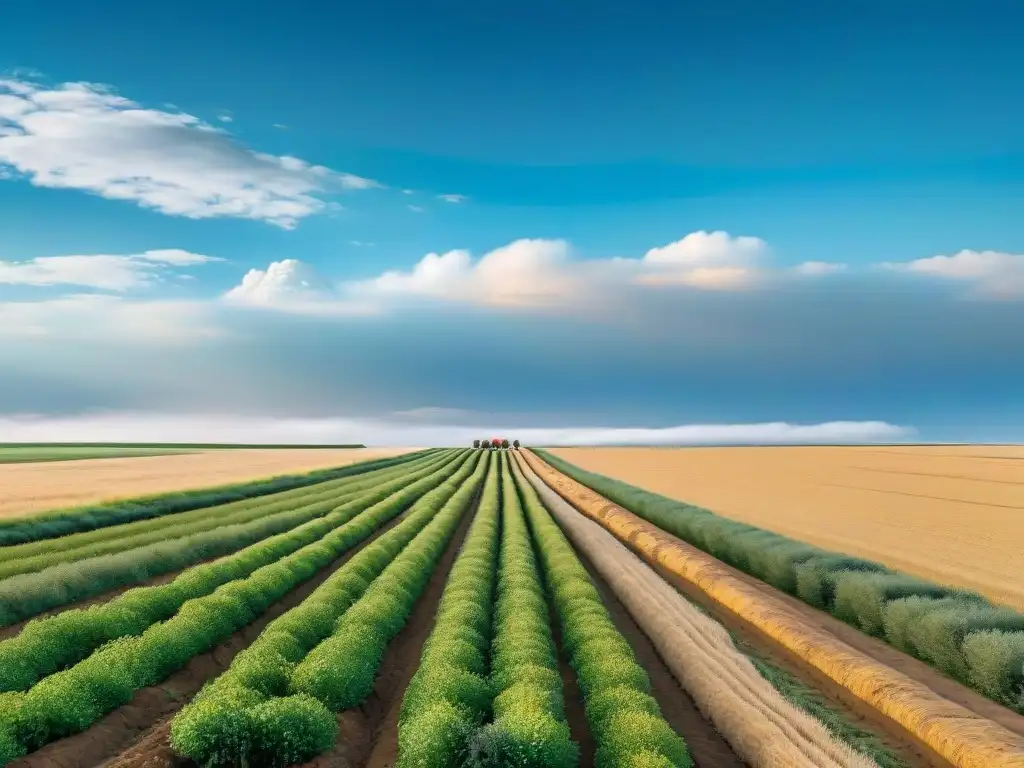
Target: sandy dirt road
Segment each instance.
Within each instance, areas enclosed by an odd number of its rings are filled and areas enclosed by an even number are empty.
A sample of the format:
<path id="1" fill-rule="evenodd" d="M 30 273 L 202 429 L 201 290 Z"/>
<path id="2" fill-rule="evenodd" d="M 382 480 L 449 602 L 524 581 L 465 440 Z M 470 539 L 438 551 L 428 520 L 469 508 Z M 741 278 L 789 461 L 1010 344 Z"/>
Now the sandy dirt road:
<path id="1" fill-rule="evenodd" d="M 879 446 L 875 447 L 590 448 L 556 449 L 553 453 L 585 469 L 613 477 L 663 495 L 708 508 L 714 512 L 823 547 L 873 559 L 900 570 L 978 590 L 992 599 L 1024 611 L 1024 447 L 988 446 Z"/>
<path id="2" fill-rule="evenodd" d="M 416 450 L 412 448 L 369 448 L 365 449 L 223 449 L 180 455 L 117 458 L 0 465 L 0 518 L 118 499 L 242 482 L 248 480 L 342 466 L 361 461 L 392 456 Z"/>

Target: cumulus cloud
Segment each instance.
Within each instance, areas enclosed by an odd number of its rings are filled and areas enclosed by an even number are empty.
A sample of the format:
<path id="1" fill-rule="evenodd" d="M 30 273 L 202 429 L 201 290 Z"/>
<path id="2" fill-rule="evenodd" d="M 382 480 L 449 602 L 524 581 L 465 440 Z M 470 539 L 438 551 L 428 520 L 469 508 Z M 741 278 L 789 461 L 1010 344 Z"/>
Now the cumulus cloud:
<path id="1" fill-rule="evenodd" d="M 232 305 L 275 309 L 303 314 L 324 315 L 349 314 L 365 314 L 372 311 L 370 307 L 354 301 L 346 301 L 335 286 L 310 265 L 295 259 L 285 259 L 271 264 L 265 270 L 250 269 L 239 284 L 224 294 L 223 300 Z"/>
<path id="2" fill-rule="evenodd" d="M 655 285 L 684 285 L 704 289 L 734 289 L 748 287 L 756 283 L 761 276 L 762 262 L 769 253 L 767 243 L 756 237 L 741 236 L 735 237 L 724 231 L 697 231 L 689 234 L 675 242 L 649 250 L 637 264 L 630 264 L 637 269 L 637 282 Z"/>
<path id="3" fill-rule="evenodd" d="M 454 203 L 459 203 L 464 202 L 468 199 L 465 195 L 457 194 L 441 194 L 437 197 L 445 202 Z"/>
<path id="4" fill-rule="evenodd" d="M 905 441 L 916 435 L 914 429 L 878 421 L 825 423 L 802 425 L 785 423 L 685 425 L 660 428 L 546 428 L 484 424 L 461 426 L 442 424 L 411 424 L 401 420 L 342 418 L 274 418 L 215 414 L 196 416 L 174 414 L 109 412 L 61 417 L 30 415 L 0 415 L 0 431 L 14 442 L 80 441 L 85 442 L 133 442 L 362 443 L 372 445 L 425 446 L 467 445 L 483 434 L 508 434 L 528 445 L 667 445 L 864 443 Z"/>
<path id="5" fill-rule="evenodd" d="M 971 286 L 975 295 L 990 298 L 1024 298 L 1024 254 L 1014 254 L 989 250 L 985 251 L 963 250 L 953 255 L 940 255 L 899 263 L 885 263 L 883 267 L 903 272 L 965 283 Z"/>
<path id="6" fill-rule="evenodd" d="M 79 82 L 47 87 L 30 80 L 0 80 L 0 170 L 16 173 L 37 186 L 84 190 L 111 199 L 130 201 L 165 214 L 193 218 L 231 217 L 263 221 L 285 228 L 293 228 L 300 219 L 323 211 L 328 206 L 323 197 L 336 192 L 380 186 L 377 182 L 291 157 L 266 154 L 242 146 L 225 131 L 186 113 L 145 108 L 102 85 Z"/>
<path id="7" fill-rule="evenodd" d="M 478 305 L 506 307 L 536 307 L 556 304 L 572 297 L 579 285 L 579 279 L 570 267 L 570 246 L 565 240 L 521 239 L 489 252 L 475 262 L 468 250 L 454 250 L 442 254 L 428 253 L 410 271 L 390 270 L 374 279 L 348 286 L 353 294 L 368 298 L 393 298 L 399 296 L 418 296 Z"/>
<path id="8" fill-rule="evenodd" d="M 425 209 L 421 206 L 413 205 L 408 205 L 407 207 L 411 212 L 418 213 L 423 213 Z"/>
<path id="9" fill-rule="evenodd" d="M 37 286 L 72 285 L 119 292 L 150 285 L 160 280 L 168 268 L 179 268 L 223 260 L 217 258 L 178 249 L 163 249 L 128 255 L 71 255 L 37 258 L 25 261 L 0 261 L 0 284 L 30 285 Z"/>

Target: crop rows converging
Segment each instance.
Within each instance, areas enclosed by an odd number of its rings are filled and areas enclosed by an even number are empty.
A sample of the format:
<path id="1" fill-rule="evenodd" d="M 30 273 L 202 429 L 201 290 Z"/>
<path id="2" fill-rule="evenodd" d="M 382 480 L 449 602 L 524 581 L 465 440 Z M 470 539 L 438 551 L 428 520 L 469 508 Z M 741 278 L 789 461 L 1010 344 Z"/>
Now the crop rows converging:
<path id="1" fill-rule="evenodd" d="M 61 529 L 52 537 L 20 527 L 22 538 L 0 549 L 0 763 L 36 768 L 68 763 L 136 768 L 160 765 L 267 768 L 306 763 L 405 768 L 919 768 L 932 759 L 918 749 L 922 741 L 958 768 L 1022 768 L 1024 752 L 974 714 L 968 739 L 941 730 L 958 714 L 922 707 L 934 730 L 922 735 L 877 701 L 878 718 L 797 665 L 780 658 L 755 638 L 768 616 L 791 626 L 793 637 L 821 631 L 775 607 L 771 594 L 746 592 L 719 560 L 668 535 L 669 507 L 559 464 L 587 481 L 584 486 L 530 452 L 496 446 L 478 449 L 433 449 L 317 474 L 315 480 L 244 494 L 236 488 L 193 501 L 121 503 L 114 511 L 42 516 Z M 856 671 L 857 661 L 819 634 L 807 654 L 829 652 Z M 900 690 L 908 712 L 918 693 L 893 676 L 877 690 Z M 739 638 L 724 621 L 727 611 L 739 612 L 753 629 Z M 694 599 L 721 603 L 721 616 Z M 949 744 L 927 741 L 937 733 Z"/>

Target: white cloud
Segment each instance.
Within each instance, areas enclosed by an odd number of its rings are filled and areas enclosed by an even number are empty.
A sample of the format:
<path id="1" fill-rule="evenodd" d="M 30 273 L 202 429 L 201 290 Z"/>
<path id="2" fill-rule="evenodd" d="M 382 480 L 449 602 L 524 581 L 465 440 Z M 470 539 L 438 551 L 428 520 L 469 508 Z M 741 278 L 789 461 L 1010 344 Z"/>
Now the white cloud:
<path id="1" fill-rule="evenodd" d="M 886 268 L 909 273 L 968 283 L 976 296 L 991 298 L 1015 298 L 1024 297 L 1024 255 L 993 251 L 963 250 L 953 255 L 941 255 L 898 263 L 889 262 L 881 265 Z"/>
<path id="2" fill-rule="evenodd" d="M 637 282 L 654 285 L 684 285 L 704 289 L 737 289 L 751 286 L 761 278 L 761 261 L 770 253 L 766 242 L 756 237 L 734 236 L 722 231 L 696 231 L 668 245 L 649 250 L 640 261 Z"/>
<path id="3" fill-rule="evenodd" d="M 223 113 L 218 115 L 218 119 L 222 122 L 229 123 L 233 122 L 233 117 L 228 113 Z"/>
<path id="4" fill-rule="evenodd" d="M 407 209 L 415 213 L 423 213 L 425 209 L 421 206 L 413 205 L 407 205 Z"/>
<path id="5" fill-rule="evenodd" d="M 0 284 L 10 284 L 40 286 L 73 285 L 113 291 L 124 291 L 149 285 L 159 280 L 168 267 L 183 267 L 223 260 L 217 258 L 177 249 L 164 249 L 129 255 L 71 255 L 37 258 L 22 262 L 0 261 Z"/>
<path id="6" fill-rule="evenodd" d="M 385 419 L 327 418 L 274 418 L 227 415 L 198 415 L 113 412 L 60 417 L 19 414 L 0 416 L 0 432 L 13 442 L 128 442 L 132 441 L 163 442 L 365 443 L 369 445 L 428 446 L 468 445 L 481 435 L 500 434 L 519 439 L 525 445 L 597 445 L 620 444 L 655 445 L 734 444 L 855 443 L 894 442 L 912 438 L 916 430 L 879 421 L 841 422 L 801 425 L 786 423 L 687 425 L 649 429 L 512 427 L 491 425 L 457 426 L 440 424 L 406 423 Z"/>
<path id="7" fill-rule="evenodd" d="M 570 246 L 564 240 L 521 239 L 486 254 L 475 263 L 467 250 L 453 250 L 443 254 L 431 253 L 422 258 L 409 272 L 389 271 L 372 280 L 348 286 L 356 295 L 377 297 L 418 296 L 481 305 L 509 307 L 535 307 L 555 304 L 569 299 L 578 292 L 578 279 L 569 265 Z"/>
<path id="8" fill-rule="evenodd" d="M 296 259 L 287 259 L 271 263 L 265 270 L 250 269 L 243 278 L 241 283 L 224 294 L 223 300 L 229 304 L 315 315 L 340 315 L 367 314 L 373 311 L 372 307 L 352 301 L 345 301 L 335 286 L 309 265 Z"/>
<path id="9" fill-rule="evenodd" d="M 795 266 L 794 271 L 801 275 L 816 276 L 831 274 L 846 271 L 848 265 L 841 263 L 837 263 L 821 261 L 807 261 Z"/>
<path id="10" fill-rule="evenodd" d="M 150 344 L 191 342 L 199 339 L 221 337 L 226 334 L 214 321 L 208 303 L 184 301 L 133 301 L 110 295 L 74 294 L 41 301 L 0 302 L 0 339 L 17 339 L 96 342 L 119 341 Z"/>
<path id="11" fill-rule="evenodd" d="M 165 214 L 193 218 L 231 217 L 263 221 L 285 228 L 293 228 L 301 218 L 323 211 L 327 205 L 323 197 L 334 192 L 379 186 L 376 182 L 290 157 L 256 152 L 237 143 L 228 133 L 185 113 L 144 108 L 99 84 L 69 83 L 49 88 L 24 80 L 0 81 L 0 170 L 15 171 L 36 186 L 84 190 L 112 199 L 130 201 Z"/>
<path id="12" fill-rule="evenodd" d="M 279 130 L 288 130 L 289 126 L 285 124 L 277 123 L 273 123 L 272 127 Z"/>
<path id="13" fill-rule="evenodd" d="M 459 203 L 464 202 L 468 199 L 465 195 L 457 194 L 441 194 L 437 197 L 445 202 L 454 203 Z"/>
<path id="14" fill-rule="evenodd" d="M 415 190 L 411 189 L 402 189 L 401 192 L 405 195 L 411 195 L 415 194 Z"/>

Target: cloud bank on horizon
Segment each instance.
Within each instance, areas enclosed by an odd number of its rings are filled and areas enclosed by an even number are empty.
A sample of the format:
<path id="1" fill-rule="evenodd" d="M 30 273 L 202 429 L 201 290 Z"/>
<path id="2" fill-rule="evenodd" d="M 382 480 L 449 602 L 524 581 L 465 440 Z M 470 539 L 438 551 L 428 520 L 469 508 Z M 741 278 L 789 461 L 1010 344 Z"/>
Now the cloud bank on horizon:
<path id="1" fill-rule="evenodd" d="M 258 443 L 333 444 L 362 443 L 373 446 L 442 446 L 465 445 L 490 434 L 508 435 L 527 445 L 731 445 L 842 444 L 907 442 L 916 435 L 915 429 L 876 421 L 793 424 L 782 422 L 751 424 L 694 424 L 655 428 L 615 428 L 601 427 L 567 428 L 505 425 L 489 422 L 484 414 L 467 414 L 469 420 L 480 419 L 478 424 L 431 423 L 398 414 L 376 419 L 340 418 L 306 419 L 208 415 L 201 418 L 166 414 L 114 412 L 60 418 L 33 416 L 0 416 L 0 432 L 9 442 L 99 442 Z"/>

